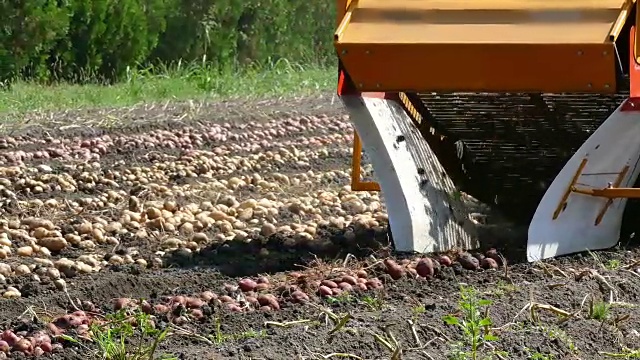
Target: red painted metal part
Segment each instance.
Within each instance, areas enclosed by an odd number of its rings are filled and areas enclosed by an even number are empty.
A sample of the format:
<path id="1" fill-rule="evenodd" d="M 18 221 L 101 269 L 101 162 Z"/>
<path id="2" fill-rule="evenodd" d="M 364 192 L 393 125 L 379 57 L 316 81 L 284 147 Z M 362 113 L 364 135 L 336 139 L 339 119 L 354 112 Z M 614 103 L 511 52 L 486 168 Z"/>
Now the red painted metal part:
<path id="1" fill-rule="evenodd" d="M 640 111 L 640 64 L 636 61 L 635 46 L 635 38 L 636 32 L 635 30 L 636 26 L 632 26 L 630 30 L 629 60 L 629 69 L 630 91 L 630 96 L 623 104 L 620 111 Z"/>
<path id="2" fill-rule="evenodd" d="M 379 92 L 360 92 L 344 69 L 341 63 L 339 66 L 339 74 L 338 81 L 337 94 L 341 96 L 344 95 L 350 95 L 374 98 L 397 100 L 399 96 L 395 93 Z"/>

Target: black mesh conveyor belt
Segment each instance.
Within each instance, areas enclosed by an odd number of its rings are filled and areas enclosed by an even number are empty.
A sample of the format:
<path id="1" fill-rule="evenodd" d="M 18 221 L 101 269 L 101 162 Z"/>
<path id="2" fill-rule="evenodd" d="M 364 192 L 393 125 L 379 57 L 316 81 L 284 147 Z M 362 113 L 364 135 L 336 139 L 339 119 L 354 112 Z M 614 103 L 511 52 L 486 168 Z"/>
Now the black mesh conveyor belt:
<path id="1" fill-rule="evenodd" d="M 461 141 L 463 145 L 461 160 L 457 165 L 464 168 L 464 176 L 457 181 L 463 189 L 486 203 L 493 204 L 517 219 L 527 221 L 532 215 L 545 190 L 565 163 L 587 138 L 628 95 L 624 94 L 615 95 L 505 94 L 440 94 L 410 94 L 414 106 L 418 107 L 426 121 L 440 133 L 455 141 Z"/>

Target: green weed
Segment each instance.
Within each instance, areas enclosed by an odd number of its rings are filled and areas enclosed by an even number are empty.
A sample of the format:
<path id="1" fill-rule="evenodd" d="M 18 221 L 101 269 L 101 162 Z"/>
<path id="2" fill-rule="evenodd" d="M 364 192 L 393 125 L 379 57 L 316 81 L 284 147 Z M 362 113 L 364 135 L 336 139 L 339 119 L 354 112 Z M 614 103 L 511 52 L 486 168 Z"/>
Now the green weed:
<path id="1" fill-rule="evenodd" d="M 93 340 L 98 347 L 101 359 L 108 360 L 151 360 L 156 359 L 155 355 L 159 344 L 165 340 L 170 328 L 168 327 L 163 330 L 156 329 L 152 320 L 151 316 L 140 312 L 137 312 L 132 315 L 123 310 L 106 316 L 104 324 L 92 324 L 90 330 Z M 159 359 L 169 360 L 178 359 L 174 356 L 162 355 Z"/>
<path id="2" fill-rule="evenodd" d="M 476 290 L 471 287 L 461 286 L 461 299 L 459 302 L 459 307 L 461 314 L 460 318 L 453 315 L 448 315 L 443 318 L 446 324 L 458 327 L 463 332 L 463 340 L 455 345 L 451 358 L 454 359 L 466 359 L 477 360 L 478 358 L 480 349 L 489 342 L 499 339 L 490 333 L 490 329 L 492 322 L 488 314 L 488 307 L 493 303 L 489 300 L 479 298 Z M 493 359 L 495 352 L 489 351 L 490 355 L 482 357 L 482 359 Z"/>
<path id="3" fill-rule="evenodd" d="M 612 259 L 608 260 L 606 265 L 607 269 L 611 270 L 615 270 L 619 269 L 622 265 L 621 261 L 617 259 Z"/>
<path id="4" fill-rule="evenodd" d="M 589 317 L 593 319 L 603 321 L 608 319 L 610 314 L 611 304 L 601 301 L 591 301 L 589 308 Z"/>
<path id="5" fill-rule="evenodd" d="M 368 307 L 373 310 L 376 311 L 382 310 L 384 304 L 383 303 L 382 299 L 381 299 L 377 297 L 366 295 L 360 300 L 363 303 Z"/>
<path id="6" fill-rule="evenodd" d="M 254 331 L 256 330 L 250 330 L 243 332 L 235 334 L 227 334 L 222 331 L 222 323 L 220 319 L 216 317 L 215 322 L 215 328 L 213 333 L 208 338 L 215 344 L 219 345 L 227 341 L 255 338 L 262 338 L 267 336 L 266 330 Z"/>
<path id="7" fill-rule="evenodd" d="M 640 349 L 624 349 L 622 352 L 618 353 L 601 352 L 601 354 L 611 358 L 626 359 L 640 359 Z"/>

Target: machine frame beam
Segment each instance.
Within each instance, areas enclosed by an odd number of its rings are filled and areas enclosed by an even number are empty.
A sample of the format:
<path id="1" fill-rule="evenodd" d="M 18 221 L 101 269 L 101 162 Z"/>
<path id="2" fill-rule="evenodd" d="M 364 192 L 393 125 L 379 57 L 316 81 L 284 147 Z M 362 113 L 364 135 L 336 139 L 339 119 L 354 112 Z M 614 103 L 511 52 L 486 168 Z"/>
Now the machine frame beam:
<path id="1" fill-rule="evenodd" d="M 516 0 L 472 2 L 462 0 L 447 2 L 436 0 L 419 0 L 390 2 L 382 0 L 340 0 L 338 4 L 339 19 L 334 38 L 334 44 L 341 61 L 359 91 L 366 92 L 516 92 L 591 93 L 612 94 L 618 91 L 618 70 L 620 66 L 615 42 L 631 12 L 634 0 L 609 0 L 598 2 L 587 2 L 575 0 L 559 2 L 522 2 Z"/>

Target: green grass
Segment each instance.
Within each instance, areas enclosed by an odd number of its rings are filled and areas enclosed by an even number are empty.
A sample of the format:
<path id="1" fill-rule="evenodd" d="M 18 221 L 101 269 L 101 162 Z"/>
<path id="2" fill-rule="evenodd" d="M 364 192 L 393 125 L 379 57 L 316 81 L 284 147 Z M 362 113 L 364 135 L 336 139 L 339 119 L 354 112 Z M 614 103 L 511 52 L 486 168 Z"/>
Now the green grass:
<path id="1" fill-rule="evenodd" d="M 19 114 L 34 110 L 55 110 L 81 108 L 128 106 L 143 102 L 176 101 L 189 99 L 198 100 L 204 99 L 255 98 L 273 97 L 293 95 L 310 95 L 336 87 L 338 70 L 317 65 L 302 66 L 284 61 L 280 61 L 274 64 L 247 69 L 222 71 L 211 68 L 205 64 L 189 64 L 179 63 L 175 65 L 131 71 L 123 81 L 114 85 L 102 85 L 98 84 L 76 85 L 63 83 L 49 86 L 34 83 L 18 81 L 10 90 L 0 92 L 0 114 Z"/>

